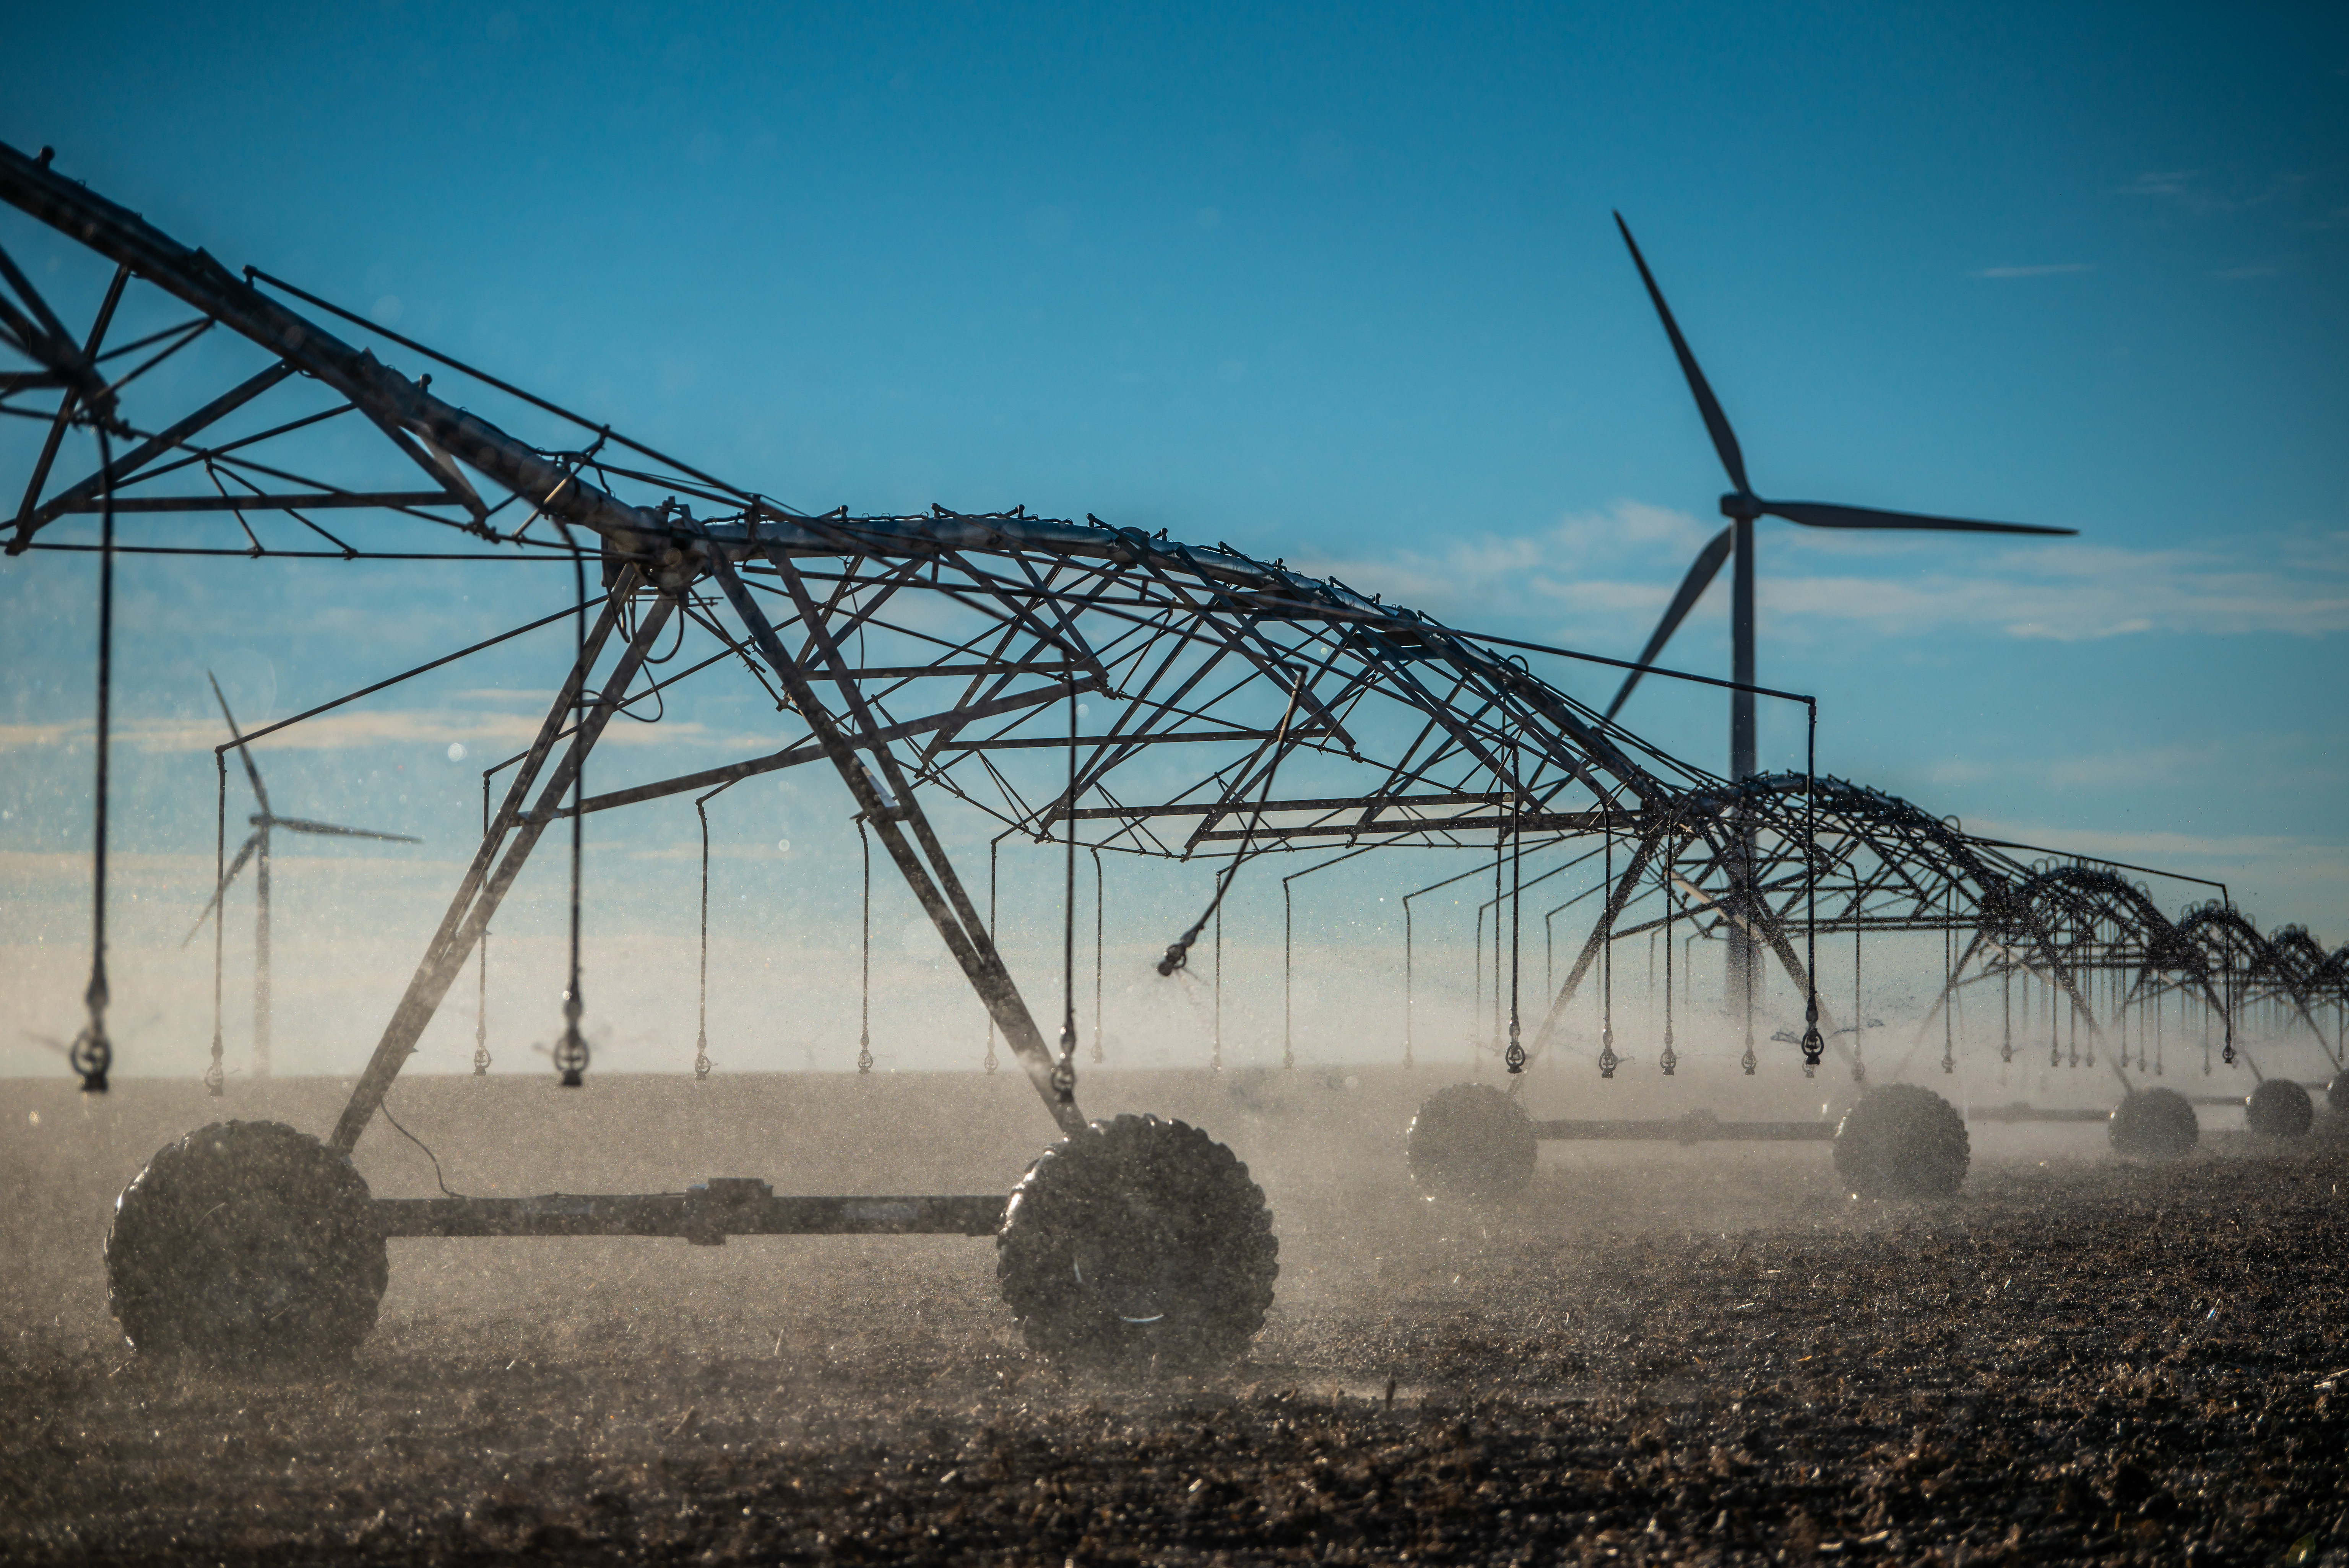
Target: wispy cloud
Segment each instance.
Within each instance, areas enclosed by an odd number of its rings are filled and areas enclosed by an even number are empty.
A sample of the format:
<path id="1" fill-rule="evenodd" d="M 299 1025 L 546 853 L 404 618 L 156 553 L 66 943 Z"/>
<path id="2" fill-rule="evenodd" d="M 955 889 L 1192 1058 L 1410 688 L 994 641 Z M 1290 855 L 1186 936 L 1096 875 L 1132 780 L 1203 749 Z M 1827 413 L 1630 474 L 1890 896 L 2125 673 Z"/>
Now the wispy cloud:
<path id="1" fill-rule="evenodd" d="M 489 712 L 455 707 L 347 711 L 323 715 L 253 742 L 254 752 L 335 752 L 381 746 L 442 749 L 457 742 L 471 752 L 523 750 L 534 739 L 543 720 L 539 714 Z M 656 724 L 619 722 L 607 727 L 598 746 L 626 748 L 678 744 L 739 750 L 748 753 L 777 749 L 786 737 L 717 731 L 698 721 L 669 719 Z M 226 738 L 217 720 L 198 716 L 129 720 L 116 727 L 115 742 L 153 755 L 208 752 Z M 87 742 L 92 731 L 88 719 L 47 723 L 0 724 L 0 753 Z"/>
<path id="2" fill-rule="evenodd" d="M 1316 559 L 1302 569 L 1338 577 L 1358 589 L 1389 597 L 1447 618 L 1557 607 L 1660 609 L 1674 586 L 1661 576 L 1675 559 L 1684 565 L 1719 528 L 1673 510 L 1625 500 L 1605 513 L 1572 514 L 1539 533 L 1482 535 L 1451 541 L 1439 554 L 1408 549 L 1380 556 Z"/>
<path id="3" fill-rule="evenodd" d="M 2275 172 L 2253 188 L 2234 182 L 2232 191 L 2215 190 L 2202 170 L 2142 172 L 2117 190 L 2120 195 L 2166 201 L 2191 213 L 2203 216 L 2240 212 L 2290 200 L 2299 195 L 2309 184 L 2309 176 L 2292 171 Z"/>
<path id="4" fill-rule="evenodd" d="M 2085 273 L 2095 270 L 2094 263 L 2063 263 L 2017 265 L 2000 265 L 1977 270 L 1968 275 L 1980 279 L 2013 279 Z"/>
<path id="5" fill-rule="evenodd" d="M 2120 193 L 2127 195 L 2173 198 L 2186 197 L 2195 191 L 2202 171 L 2194 170 L 2141 172 L 2132 181 L 2120 188 Z"/>
<path id="6" fill-rule="evenodd" d="M 2015 638 L 2075 641 L 2159 632 L 2223 636 L 2261 632 L 2313 637 L 2349 630 L 2349 535 L 2237 536 L 2208 548 L 2145 550 L 2066 540 L 1966 550 L 1956 562 L 1915 570 L 1921 545 L 1881 536 L 1822 536 L 1794 528 L 1774 531 L 1774 568 L 1761 579 L 1761 600 L 1785 625 L 1858 624 L 1885 638 L 1914 637 L 1950 628 L 1973 628 Z M 1606 513 L 1575 514 L 1540 532 L 1462 540 L 1437 553 L 1406 549 L 1379 557 L 1317 561 L 1312 567 L 1462 624 L 1492 625 L 1500 618 L 1539 618 L 1569 639 L 1618 641 L 1642 635 L 1674 591 L 1691 559 L 1720 525 L 1670 510 L 1626 501 Z M 1711 591 L 1715 598 L 1725 589 L 1725 571 Z"/>
<path id="7" fill-rule="evenodd" d="M 59 744 L 86 738 L 92 729 L 88 719 L 49 723 L 0 723 L 0 753 L 31 749 Z"/>
<path id="8" fill-rule="evenodd" d="M 1888 638 L 1951 626 L 1971 626 L 2022 639 L 2079 641 L 2157 632 L 2229 636 L 2264 632 L 2313 637 L 2349 630 L 2349 565 L 2338 555 L 2329 562 L 2300 561 L 2283 541 L 2239 538 L 2209 549 L 2140 550 L 2069 541 L 1970 554 L 1962 564 L 1889 580 L 1878 575 L 1784 575 L 1764 580 L 1764 602 L 1803 615 L 1863 623 Z M 1797 551 L 1826 553 L 1821 541 L 1789 540 Z"/>
<path id="9" fill-rule="evenodd" d="M 2059 794 L 2110 801 L 2116 792 L 2151 788 L 2187 792 L 2191 798 L 2248 798 L 2251 794 L 2325 799 L 2335 791 L 2338 774 L 2323 737 L 2295 732 L 2279 732 L 2243 729 L 2220 736 L 2202 732 L 2191 738 L 2139 744 L 2115 744 L 2089 753 L 2031 754 L 2009 751 L 1992 758 L 1973 754 L 1946 756 L 1928 765 L 1924 774 L 1937 786 L 1963 787 L 1996 779 L 2002 798 L 2045 799 Z"/>
<path id="10" fill-rule="evenodd" d="M 2110 829 L 2077 825 L 1983 816 L 1965 820 L 1966 830 L 1982 836 L 2058 848 L 2063 851 L 2227 882 L 2237 901 L 2265 925 L 2305 918 L 2334 941 L 2341 940 L 2339 888 L 2349 875 L 2349 852 L 2341 844 L 2288 835 L 2208 834 L 2178 831 Z M 2161 902 L 2174 907 L 2176 888 L 2165 888 Z"/>
<path id="11" fill-rule="evenodd" d="M 336 751 L 376 745 L 444 747 L 454 741 L 471 748 L 502 745 L 519 750 L 534 739 L 542 722 L 539 715 L 488 713 L 454 709 L 395 709 L 328 713 L 254 742 L 254 751 Z M 152 753 L 209 751 L 223 738 L 219 724 L 200 720 L 157 720 L 128 725 L 123 738 L 142 751 Z M 599 744 L 626 746 L 708 740 L 706 725 L 676 720 L 655 726 L 615 723 L 607 727 Z"/>

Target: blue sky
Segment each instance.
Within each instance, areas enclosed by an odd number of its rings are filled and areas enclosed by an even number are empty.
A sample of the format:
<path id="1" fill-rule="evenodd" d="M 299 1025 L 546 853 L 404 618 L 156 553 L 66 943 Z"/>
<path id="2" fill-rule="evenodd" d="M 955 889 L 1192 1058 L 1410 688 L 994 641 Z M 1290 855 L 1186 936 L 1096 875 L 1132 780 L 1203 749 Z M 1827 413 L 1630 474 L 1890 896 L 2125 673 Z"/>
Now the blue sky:
<path id="1" fill-rule="evenodd" d="M 234 265 L 253 262 L 800 506 L 1007 506 L 1135 524 L 1313 565 L 1467 625 L 1630 657 L 1706 535 L 1723 478 L 1608 214 L 1626 213 L 1723 401 L 1763 493 L 2079 527 L 2076 541 L 1847 538 L 1764 524 L 1762 680 L 1822 694 L 1824 765 L 2002 833 L 2226 879 L 2256 919 L 2349 938 L 2342 659 L 2349 593 L 2349 20 L 2337 7 L 1702 5 L 1629 7 L 481 7 L 397 4 L 325 8 L 46 7 L 14 17 L 0 134 Z M 515 566 L 496 578 L 235 564 L 132 571 L 126 722 L 202 722 L 202 666 L 233 664 L 280 715 L 562 601 L 561 575 Z M 87 713 L 87 563 L 32 556 L 0 565 L 2 852 L 16 857 L 11 952 L 76 941 L 60 857 L 87 841 L 77 769 L 36 734 Z M 319 812 L 458 837 L 469 789 L 421 721 L 284 757 Z M 211 763 L 192 743 L 139 750 L 126 768 L 125 846 L 209 866 Z M 1725 765 L 1722 704 L 1651 683 L 1625 719 L 1703 766 Z M 465 692 L 550 685 L 552 648 L 429 693 L 451 734 L 476 722 Z M 1726 674 L 1726 577 L 1674 642 L 1671 662 Z M 1792 761 L 1796 728 L 1765 712 L 1764 763 Z M 4 243 L 37 257 L 57 247 L 7 213 Z M 691 815 L 642 831 L 679 845 Z"/>

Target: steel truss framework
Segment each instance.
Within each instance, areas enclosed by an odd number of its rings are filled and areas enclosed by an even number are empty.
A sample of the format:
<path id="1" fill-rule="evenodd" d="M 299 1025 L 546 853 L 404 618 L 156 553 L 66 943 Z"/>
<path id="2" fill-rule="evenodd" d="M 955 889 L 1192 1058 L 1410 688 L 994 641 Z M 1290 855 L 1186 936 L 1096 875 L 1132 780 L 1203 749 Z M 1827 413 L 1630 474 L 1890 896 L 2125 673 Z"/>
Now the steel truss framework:
<path id="1" fill-rule="evenodd" d="M 1942 1024 L 1944 1070 L 1952 1070 L 1951 1014 L 1961 1002 L 1995 989 L 2004 1054 L 2028 1049 L 2034 1019 L 2043 1019 L 2056 1059 L 2096 1064 L 2099 1047 L 2126 1088 L 2130 1071 L 2160 1073 L 2164 1019 L 2174 1019 L 2176 1044 L 2209 1042 L 2261 1072 L 2249 1046 L 2303 1029 L 2339 1070 L 2343 1011 L 2349 1006 L 2349 946 L 2329 953 L 2300 926 L 2264 934 L 2223 899 L 2191 905 L 2172 919 L 2127 868 L 2088 860 L 2023 862 L 2015 846 L 1971 835 L 1899 797 L 1835 778 L 1816 780 L 1816 815 L 1806 824 L 1798 808 L 1808 783 L 1803 774 L 1771 774 L 1694 792 L 1643 824 L 1552 1010 L 1558 1016 L 1605 944 L 1662 930 L 1671 922 L 1709 937 L 1743 924 L 1774 946 L 1802 925 L 1806 898 L 1816 889 L 1817 930 L 1824 938 L 1936 932 L 1945 937 L 1945 978 L 1919 1034 Z M 1747 837 L 1708 838 L 1697 824 L 1744 820 L 1760 826 Z M 1821 1021 L 1833 1044 L 1858 1029 L 1836 1030 L 1824 998 Z M 1781 954 L 1800 986 L 1800 971 L 1790 951 Z"/>
<path id="2" fill-rule="evenodd" d="M 1751 933 L 1802 990 L 1806 877 L 1816 878 L 1823 930 L 1962 933 L 1947 992 L 2024 975 L 2061 992 L 2097 1034 L 2096 979 L 2127 975 L 2122 1005 L 2189 990 L 2229 1021 L 2260 1004 L 2309 1021 L 2343 993 L 2344 960 L 2294 929 L 2267 940 L 2222 908 L 2168 922 L 2140 894 L 2079 867 L 2039 873 L 1904 803 L 1856 786 L 1786 774 L 1730 784 L 1677 760 L 1571 699 L 1493 640 L 1222 545 L 1198 547 L 1129 528 L 1005 514 L 806 514 L 695 468 L 250 269 L 242 276 L 16 150 L 0 145 L 0 196 L 115 269 L 87 328 L 71 329 L 21 269 L 0 252 L 0 339 L 26 366 L 0 374 L 0 414 L 36 421 L 21 503 L 1 527 L 8 552 L 58 547 L 44 532 L 76 514 L 185 518 L 191 532 L 123 549 L 429 558 L 414 531 L 445 529 L 460 560 L 595 554 L 605 593 L 574 668 L 524 753 L 334 1137 L 352 1147 L 542 834 L 569 813 L 566 798 L 605 725 L 698 672 L 730 668 L 760 683 L 792 735 L 766 754 L 585 798 L 593 813 L 812 763 L 832 768 L 1064 1128 L 1081 1127 L 1066 1047 L 1056 1060 L 928 814 L 941 796 L 967 803 L 1009 832 L 1169 859 L 1372 846 L 1478 846 L 1594 836 L 1624 845 L 1623 867 L 1530 1043 L 1539 1057 L 1599 954 L 1666 918 Z M 526 441 L 336 335 L 369 332 L 573 439 Z M 75 472 L 66 437 L 98 425 L 116 441 L 109 462 Z M 692 631 L 710 651 L 672 674 L 658 647 Z"/>
<path id="3" fill-rule="evenodd" d="M 1466 845 L 1501 834 L 1636 833 L 1661 813 L 1724 846 L 1737 826 L 1702 816 L 1719 782 L 1607 723 L 1512 658 L 1419 614 L 1222 547 L 1200 548 L 1128 529 L 1007 514 L 894 516 L 798 514 L 478 374 L 475 382 L 582 431 L 572 447 L 528 443 L 388 366 L 285 298 L 343 315 L 255 272 L 242 277 L 35 161 L 0 148 L 0 194 L 116 268 L 91 328 L 70 332 L 13 263 L 5 328 L 32 368 L 0 381 L 0 410 L 47 421 L 6 547 L 37 549 L 58 519 L 96 511 L 237 524 L 255 556 L 291 522 L 349 556 L 368 555 L 318 520 L 356 512 L 459 532 L 497 552 L 595 550 L 606 592 L 573 671 L 509 780 L 482 840 L 335 1135 L 352 1147 L 541 835 L 559 819 L 585 757 L 613 717 L 702 670 L 729 665 L 759 680 L 797 736 L 764 756 L 586 798 L 593 813 L 808 763 L 831 766 L 1063 1126 L 1082 1125 L 1067 1081 L 935 827 L 926 803 L 950 795 L 1040 841 L 1059 832 L 1107 853 L 1235 857 L 1332 843 Z M 165 406 L 144 370 L 216 330 L 245 362 Z M 181 312 L 136 341 L 152 351 L 126 374 L 113 324 L 147 289 Z M 97 421 L 120 443 L 109 467 L 58 480 L 64 436 Z M 649 677 L 665 637 L 706 633 L 716 651 L 679 673 Z M 1112 716 L 1081 728 L 1075 709 L 1090 697 Z"/>

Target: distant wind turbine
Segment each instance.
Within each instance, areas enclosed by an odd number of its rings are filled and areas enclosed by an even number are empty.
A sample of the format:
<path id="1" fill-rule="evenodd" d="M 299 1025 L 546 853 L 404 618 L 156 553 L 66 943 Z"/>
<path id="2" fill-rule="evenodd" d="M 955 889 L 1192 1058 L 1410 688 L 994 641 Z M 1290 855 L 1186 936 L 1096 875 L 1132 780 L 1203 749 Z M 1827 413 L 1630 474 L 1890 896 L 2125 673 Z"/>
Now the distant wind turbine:
<path id="1" fill-rule="evenodd" d="M 213 893 L 182 944 L 183 949 L 222 905 L 227 890 L 249 859 L 255 863 L 256 930 L 253 1077 L 267 1078 L 271 1061 L 271 835 L 275 830 L 331 836 L 347 836 L 393 842 L 421 843 L 419 838 L 274 815 L 259 773 L 216 680 L 207 672 L 260 809 L 247 818 L 254 829 L 222 875 Z"/>
<path id="2" fill-rule="evenodd" d="M 2044 535 L 2075 535 L 2076 529 L 1980 521 L 1811 502 L 1766 500 L 1754 493 L 1748 479 L 1737 438 L 1690 348 L 1623 218 L 1618 212 L 1614 218 L 1666 332 L 1733 488 L 1719 498 L 1719 509 L 1731 524 L 1702 547 L 1605 715 L 1613 718 L 1726 560 L 1733 556 L 1732 625 L 1733 681 L 1749 688 L 1756 682 L 1754 592 L 1754 521 L 1768 514 L 1807 526 L 1837 529 L 1930 531 Z M 1730 778 L 1740 781 L 1757 773 L 1754 696 L 1750 691 L 1731 691 Z M 1733 1004 L 1752 959 L 1744 928 L 1733 921 L 1730 929 L 1730 981 Z"/>
<path id="3" fill-rule="evenodd" d="M 1733 680 L 1748 686 L 1754 684 L 1754 521 L 1771 514 L 1806 526 L 1865 530 L 1941 531 L 2041 535 L 2073 535 L 2077 529 L 1980 521 L 1811 502 L 1765 500 L 1753 493 L 1737 440 L 1619 212 L 1614 218 L 1673 348 L 1717 453 L 1734 489 L 1720 497 L 1719 510 L 1733 522 L 1702 549 L 1629 677 L 1606 712 L 1613 717 L 1726 559 L 1734 555 L 1733 624 Z M 1732 692 L 1731 778 L 1743 778 L 1754 774 L 1754 695 L 1746 691 Z"/>

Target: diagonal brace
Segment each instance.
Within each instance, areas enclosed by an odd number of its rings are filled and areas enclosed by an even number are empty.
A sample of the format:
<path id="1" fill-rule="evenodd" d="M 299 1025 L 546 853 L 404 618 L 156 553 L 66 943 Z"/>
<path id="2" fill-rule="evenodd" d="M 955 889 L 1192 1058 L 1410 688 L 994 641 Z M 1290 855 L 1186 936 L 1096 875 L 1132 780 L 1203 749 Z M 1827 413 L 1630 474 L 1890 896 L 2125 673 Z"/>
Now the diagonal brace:
<path id="1" fill-rule="evenodd" d="M 887 800 L 816 694 L 808 672 L 786 651 L 767 616 L 742 583 L 725 550 L 709 549 L 704 556 L 715 580 L 854 799 L 860 812 L 884 846 L 1016 1054 L 1057 1125 L 1073 1137 L 1087 1125 L 1071 1095 L 1064 1096 L 1052 1081 L 1055 1060 L 985 928 L 952 873 L 951 866 L 885 744 L 873 745 L 876 764 L 890 775 L 895 801 Z M 825 643 L 821 615 L 796 575 L 778 559 L 776 567 L 839 682 L 854 701 L 854 684 L 835 644 Z M 922 840 L 922 854 L 907 840 L 901 821 Z"/>
<path id="2" fill-rule="evenodd" d="M 515 811 L 530 778 L 519 775 L 448 912 L 388 1023 L 333 1134 L 332 1147 L 347 1155 L 357 1143 L 546 827 L 553 823 L 586 756 L 610 722 L 677 603 L 661 594 L 647 607 L 600 695 L 582 717 L 567 751 L 549 774 L 533 809 L 523 815 Z M 576 709 L 585 678 L 609 631 L 624 593 L 636 586 L 629 572 L 607 600 L 605 615 L 550 713 L 523 774 L 535 770 L 565 718 Z M 481 874 L 511 828 L 513 841 L 485 882 Z"/>

